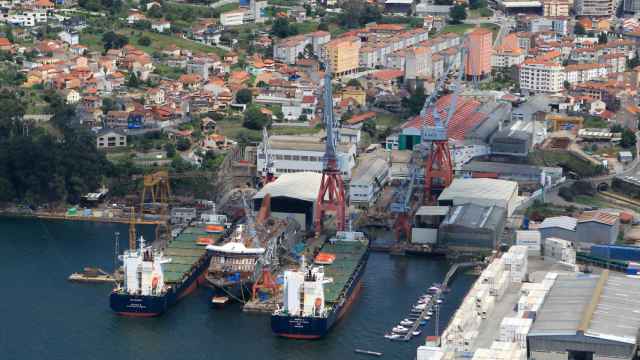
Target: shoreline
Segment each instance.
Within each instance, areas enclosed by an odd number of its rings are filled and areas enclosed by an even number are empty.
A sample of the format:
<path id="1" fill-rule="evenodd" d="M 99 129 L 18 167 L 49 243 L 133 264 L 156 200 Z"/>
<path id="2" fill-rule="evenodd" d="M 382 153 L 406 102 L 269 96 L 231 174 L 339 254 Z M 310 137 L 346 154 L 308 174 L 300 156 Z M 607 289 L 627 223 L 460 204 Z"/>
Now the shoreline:
<path id="1" fill-rule="evenodd" d="M 0 210 L 0 217 L 5 218 L 22 218 L 29 219 L 52 220 L 77 221 L 86 221 L 104 223 L 115 223 L 130 224 L 130 218 L 126 217 L 104 217 L 75 215 L 71 216 L 65 214 L 55 213 L 29 212 L 5 210 Z M 136 225 L 158 225 L 164 222 L 157 220 L 146 220 L 136 219 Z"/>

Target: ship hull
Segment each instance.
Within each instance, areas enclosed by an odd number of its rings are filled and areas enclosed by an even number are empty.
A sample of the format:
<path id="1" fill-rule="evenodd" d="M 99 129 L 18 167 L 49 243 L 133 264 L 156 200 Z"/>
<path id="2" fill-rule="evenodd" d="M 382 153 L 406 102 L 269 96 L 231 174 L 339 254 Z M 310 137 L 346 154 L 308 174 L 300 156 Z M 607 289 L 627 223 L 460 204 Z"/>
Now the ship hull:
<path id="1" fill-rule="evenodd" d="M 348 311 L 353 303 L 357 298 L 361 290 L 362 285 L 361 282 L 365 267 L 368 260 L 369 250 L 367 250 L 353 276 L 354 278 L 351 286 L 345 293 L 344 301 L 337 304 L 329 313 L 327 317 L 311 317 L 274 314 L 271 317 L 271 327 L 274 334 L 281 337 L 293 339 L 318 339 L 326 336 L 331 329 Z"/>
<path id="2" fill-rule="evenodd" d="M 194 291 L 198 286 L 204 282 L 204 272 L 208 264 L 208 257 L 206 254 L 203 259 L 194 265 L 195 269 L 185 280 L 178 284 L 170 284 L 172 285 L 164 295 L 142 295 L 130 294 L 115 290 L 110 294 L 110 307 L 117 315 L 132 317 L 152 317 L 161 315 L 168 310 L 169 307 L 173 305 L 181 299 Z"/>

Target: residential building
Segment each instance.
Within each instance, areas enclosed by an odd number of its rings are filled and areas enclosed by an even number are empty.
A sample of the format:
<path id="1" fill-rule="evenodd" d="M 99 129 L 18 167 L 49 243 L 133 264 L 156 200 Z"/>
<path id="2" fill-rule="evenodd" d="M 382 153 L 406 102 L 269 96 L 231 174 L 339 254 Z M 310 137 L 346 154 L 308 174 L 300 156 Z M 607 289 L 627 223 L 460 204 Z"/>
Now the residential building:
<path id="1" fill-rule="evenodd" d="M 492 67 L 497 68 L 508 68 L 512 66 L 521 64 L 525 58 L 525 51 L 518 46 L 518 37 L 514 34 L 509 34 L 503 38 L 502 42 L 494 49 L 492 57 Z"/>
<path id="2" fill-rule="evenodd" d="M 339 78 L 345 75 L 356 73 L 359 66 L 359 53 L 361 42 L 359 38 L 354 36 L 348 36 L 332 40 L 325 44 L 325 48 L 326 58 L 329 64 L 329 68 L 334 76 L 334 77 Z"/>
<path id="3" fill-rule="evenodd" d="M 418 46 L 407 50 L 405 61 L 405 80 L 414 80 L 418 78 L 426 77 L 430 76 L 432 69 L 432 53 L 430 47 Z"/>
<path id="4" fill-rule="evenodd" d="M 623 4 L 623 8 L 625 13 L 640 13 L 640 0 L 624 0 Z"/>
<path id="5" fill-rule="evenodd" d="M 571 6 L 571 2 L 568 0 L 542 0 L 543 10 L 543 17 L 568 17 Z"/>
<path id="6" fill-rule="evenodd" d="M 155 21 L 151 23 L 151 29 L 158 32 L 162 33 L 170 31 L 171 25 L 172 24 L 168 21 L 164 20 L 158 20 L 160 21 Z"/>
<path id="7" fill-rule="evenodd" d="M 75 32 L 71 32 L 63 31 L 58 34 L 58 38 L 62 41 L 70 45 L 75 45 L 79 44 L 79 33 Z"/>
<path id="8" fill-rule="evenodd" d="M 482 78 L 491 74 L 492 41 L 493 32 L 485 28 L 478 27 L 468 34 L 469 47 L 466 61 L 465 74 L 468 77 L 478 77 Z"/>
<path id="9" fill-rule="evenodd" d="M 127 135 L 117 130 L 111 129 L 102 129 L 96 136 L 96 144 L 98 149 L 108 149 L 127 146 Z"/>
<path id="10" fill-rule="evenodd" d="M 565 77 L 566 81 L 572 84 L 606 78 L 607 74 L 607 66 L 602 64 L 573 64 L 565 66 Z"/>
<path id="11" fill-rule="evenodd" d="M 238 26 L 243 24 L 245 16 L 246 10 L 242 9 L 238 9 L 236 10 L 229 11 L 220 14 L 220 24 L 225 27 L 230 26 Z"/>
<path id="12" fill-rule="evenodd" d="M 561 92 L 564 88 L 565 74 L 564 69 L 561 64 L 551 61 L 547 61 L 536 59 L 528 59 L 520 67 L 520 72 L 519 79 L 521 89 L 530 92 Z"/>
<path id="13" fill-rule="evenodd" d="M 289 64 L 295 64 L 299 55 L 304 53 L 306 47 L 311 46 L 314 55 L 320 55 L 322 51 L 322 46 L 329 42 L 331 37 L 329 32 L 324 31 L 317 31 L 312 33 L 288 37 L 274 44 L 273 49 L 273 59 L 279 61 Z"/>
<path id="14" fill-rule="evenodd" d="M 575 0 L 574 5 L 574 11 L 576 16 L 595 17 L 609 17 L 613 15 L 614 11 L 614 5 L 613 0 Z"/>

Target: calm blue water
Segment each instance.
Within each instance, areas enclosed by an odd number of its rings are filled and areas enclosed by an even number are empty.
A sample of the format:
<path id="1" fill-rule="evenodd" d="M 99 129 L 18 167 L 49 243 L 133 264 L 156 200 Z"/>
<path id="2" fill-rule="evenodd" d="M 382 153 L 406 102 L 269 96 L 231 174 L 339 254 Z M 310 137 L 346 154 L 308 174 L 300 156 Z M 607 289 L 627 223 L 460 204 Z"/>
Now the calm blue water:
<path id="1" fill-rule="evenodd" d="M 395 257 L 380 253 L 372 253 L 364 276 L 363 291 L 350 312 L 333 330 L 327 338 L 317 341 L 295 341 L 273 337 L 270 331 L 268 316 L 243 314 L 236 305 L 217 311 L 208 307 L 207 290 L 199 290 L 172 308 L 162 318 L 134 319 L 114 316 L 107 305 L 111 285 L 76 284 L 66 281 L 68 275 L 89 265 L 111 270 L 113 262 L 113 232 L 121 232 L 121 248 L 126 247 L 127 225 L 7 219 L 0 219 L 0 272 L 3 276 L 0 305 L 0 359 L 110 359 L 225 359 L 296 359 L 313 360 L 370 358 L 353 352 L 355 347 L 384 352 L 383 359 L 414 359 L 417 345 L 434 330 L 432 321 L 420 337 L 406 343 L 388 341 L 381 336 L 406 315 L 410 307 L 431 283 L 441 281 L 449 266 L 444 261 L 418 257 Z M 475 278 L 462 274 L 455 279 L 442 307 L 441 324 L 442 329 Z M 154 234 L 150 227 L 142 230 L 149 240 Z"/>

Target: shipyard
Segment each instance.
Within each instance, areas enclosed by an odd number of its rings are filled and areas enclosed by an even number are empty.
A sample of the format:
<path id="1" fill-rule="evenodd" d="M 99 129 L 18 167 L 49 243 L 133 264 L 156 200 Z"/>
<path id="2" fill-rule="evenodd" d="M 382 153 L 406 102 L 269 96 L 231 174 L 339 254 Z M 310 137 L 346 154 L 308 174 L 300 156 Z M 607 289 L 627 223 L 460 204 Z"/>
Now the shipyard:
<path id="1" fill-rule="evenodd" d="M 314 1 L 304 0 L 0 0 L 0 250 L 8 295 L 0 305 L 0 314 L 11 327 L 0 331 L 0 358 L 15 359 L 293 359 L 536 360 L 640 360 L 640 131 L 640 0 L 511 1 L 455 0 Z"/>

